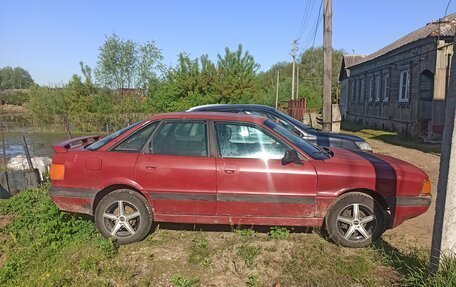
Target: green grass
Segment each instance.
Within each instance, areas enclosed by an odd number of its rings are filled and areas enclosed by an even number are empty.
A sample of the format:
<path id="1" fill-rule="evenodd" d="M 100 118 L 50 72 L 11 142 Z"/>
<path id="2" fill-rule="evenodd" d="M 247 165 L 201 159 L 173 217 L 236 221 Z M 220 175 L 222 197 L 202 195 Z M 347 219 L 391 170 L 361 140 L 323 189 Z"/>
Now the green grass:
<path id="1" fill-rule="evenodd" d="M 252 267 L 255 265 L 255 261 L 256 257 L 260 254 L 260 250 L 258 247 L 244 244 L 244 245 L 239 246 L 237 254 L 243 260 L 245 265 L 248 267 Z"/>
<path id="2" fill-rule="evenodd" d="M 171 284 L 176 287 L 194 287 L 199 286 L 199 279 L 197 278 L 191 278 L 189 279 L 178 276 L 173 276 L 171 279 Z"/>
<path id="3" fill-rule="evenodd" d="M 203 238 L 199 237 L 201 238 L 195 238 L 192 240 L 192 244 L 190 250 L 190 254 L 188 260 L 191 263 L 196 264 L 200 264 L 206 267 L 210 265 L 212 263 L 211 262 L 207 239 L 203 237 Z"/>
<path id="4" fill-rule="evenodd" d="M 91 219 L 59 212 L 46 193 L 47 185 L 38 189 L 22 192 L 12 198 L 0 201 L 0 286 L 189 286 L 269 286 L 276 282 L 284 286 L 390 286 L 396 284 L 400 286 L 456 286 L 456 261 L 447 259 L 438 273 L 432 276 L 427 270 L 428 251 L 418 248 L 398 249 L 384 241 L 380 241 L 371 248 L 357 249 L 348 249 L 330 243 L 317 234 L 291 233 L 282 228 L 272 228 L 268 233 L 259 231 L 250 236 L 251 232 L 219 232 L 177 230 L 158 228 L 144 241 L 124 246 L 118 246 L 111 240 L 100 237 Z"/>
<path id="5" fill-rule="evenodd" d="M 283 227 L 271 227 L 269 232 L 268 233 L 269 237 L 273 239 L 286 239 L 289 235 L 289 231 L 287 228 Z"/>
<path id="6" fill-rule="evenodd" d="M 255 231 L 254 230 L 249 228 L 243 229 L 237 228 L 239 229 L 235 229 L 234 232 L 239 235 L 245 237 L 253 237 L 255 235 Z"/>
<path id="7" fill-rule="evenodd" d="M 441 150 L 441 145 L 437 143 L 425 143 L 422 139 L 403 136 L 396 133 L 382 130 L 364 128 L 360 123 L 344 121 L 341 128 L 345 131 L 351 132 L 352 133 L 367 140 L 372 139 L 379 140 L 391 144 L 419 150 L 424 152 L 431 153 L 435 153 L 440 154 Z"/>

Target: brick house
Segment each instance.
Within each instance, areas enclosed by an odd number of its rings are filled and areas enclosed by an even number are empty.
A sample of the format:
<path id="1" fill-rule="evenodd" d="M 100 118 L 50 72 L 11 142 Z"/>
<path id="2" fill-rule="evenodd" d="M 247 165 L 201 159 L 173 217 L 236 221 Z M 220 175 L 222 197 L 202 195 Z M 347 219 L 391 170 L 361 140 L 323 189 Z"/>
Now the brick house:
<path id="1" fill-rule="evenodd" d="M 394 131 L 404 135 L 415 137 L 420 136 L 429 140 L 440 140 L 443 132 L 446 88 L 448 84 L 453 48 L 454 35 L 456 30 L 456 12 L 438 21 L 432 22 L 377 51 L 367 56 L 359 55 L 344 55 L 339 76 L 340 86 L 340 105 L 343 118 L 347 120 L 359 122 L 368 127 Z"/>

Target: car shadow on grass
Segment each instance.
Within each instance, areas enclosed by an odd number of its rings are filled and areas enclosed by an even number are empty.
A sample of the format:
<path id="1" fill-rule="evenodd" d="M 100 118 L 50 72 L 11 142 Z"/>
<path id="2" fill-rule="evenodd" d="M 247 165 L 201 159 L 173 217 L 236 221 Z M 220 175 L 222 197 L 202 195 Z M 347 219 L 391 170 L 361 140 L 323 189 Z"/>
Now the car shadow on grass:
<path id="1" fill-rule="evenodd" d="M 378 252 L 382 257 L 386 264 L 387 264 L 396 270 L 400 274 L 402 278 L 406 279 L 410 278 L 415 277 L 419 274 L 427 276 L 428 272 L 425 250 L 416 248 L 409 248 L 405 251 L 400 250 L 381 238 L 372 244 L 372 248 Z"/>

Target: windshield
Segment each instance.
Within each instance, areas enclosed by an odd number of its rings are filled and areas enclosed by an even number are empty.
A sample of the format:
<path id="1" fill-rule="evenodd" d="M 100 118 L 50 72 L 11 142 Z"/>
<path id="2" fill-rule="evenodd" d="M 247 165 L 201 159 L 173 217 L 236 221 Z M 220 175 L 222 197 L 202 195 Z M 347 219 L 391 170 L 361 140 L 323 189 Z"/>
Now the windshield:
<path id="1" fill-rule="evenodd" d="M 328 153 L 323 150 L 317 148 L 304 140 L 292 132 L 268 119 L 265 121 L 265 125 L 272 129 L 289 140 L 303 151 L 310 156 L 315 159 L 325 159 L 329 158 Z"/>
<path id="2" fill-rule="evenodd" d="M 96 150 L 100 148 L 109 142 L 118 137 L 129 130 L 135 127 L 144 122 L 145 121 L 142 121 L 135 123 L 116 132 L 107 136 L 100 140 L 89 145 L 85 147 L 86 150 L 90 150 L 92 151 Z"/>
<path id="3" fill-rule="evenodd" d="M 302 129 L 303 130 L 315 130 L 315 129 L 309 126 L 282 112 L 278 110 L 275 110 L 275 112 L 279 114 L 279 115 L 283 117 L 287 120 L 291 122 L 295 125 Z"/>

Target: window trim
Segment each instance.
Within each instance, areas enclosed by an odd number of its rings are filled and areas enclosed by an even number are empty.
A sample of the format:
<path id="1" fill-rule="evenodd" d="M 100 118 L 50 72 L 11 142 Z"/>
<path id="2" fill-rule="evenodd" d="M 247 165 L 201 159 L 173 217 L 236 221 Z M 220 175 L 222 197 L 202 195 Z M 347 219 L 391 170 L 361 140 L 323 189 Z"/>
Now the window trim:
<path id="1" fill-rule="evenodd" d="M 153 156 L 161 156 L 184 157 L 188 157 L 207 158 L 211 157 L 212 150 L 211 145 L 209 129 L 210 125 L 209 124 L 210 121 L 206 119 L 163 119 L 154 131 L 149 139 L 143 147 L 141 154 Z M 175 155 L 161 154 L 150 153 L 147 147 L 153 139 L 154 140 L 162 126 L 169 123 L 174 123 L 172 122 L 195 123 L 204 123 L 206 127 L 206 152 L 207 152 L 206 156 L 179 155 Z"/>
<path id="2" fill-rule="evenodd" d="M 217 158 L 224 159 L 244 159 L 265 160 L 260 158 L 240 157 L 223 157 L 221 154 L 220 148 L 218 140 L 217 129 L 217 124 L 223 123 L 224 124 L 230 125 L 247 126 L 255 128 L 259 130 L 276 141 L 282 143 L 288 149 L 295 149 L 292 147 L 286 142 L 279 138 L 275 135 L 271 133 L 266 129 L 262 126 L 255 123 L 250 122 L 232 121 L 215 120 L 213 121 L 215 150 L 217 155 Z M 280 159 L 266 159 L 269 160 L 282 160 Z"/>
<path id="3" fill-rule="evenodd" d="M 375 102 L 380 102 L 381 100 L 381 91 L 382 93 L 381 86 L 381 75 L 379 74 L 375 76 Z"/>
<path id="4" fill-rule="evenodd" d="M 374 77 L 372 74 L 371 77 L 370 75 L 368 79 L 369 81 L 369 91 L 368 95 L 369 93 L 368 101 L 371 102 L 373 101 L 374 85 Z"/>
<path id="5" fill-rule="evenodd" d="M 389 72 L 385 72 L 383 75 L 383 102 L 389 102 L 390 94 L 390 78 L 391 80 L 390 74 Z"/>
<path id="6" fill-rule="evenodd" d="M 141 127 L 124 138 L 119 142 L 114 145 L 107 150 L 109 152 L 117 152 L 132 153 L 136 153 L 140 154 L 143 150 L 145 145 L 149 142 L 150 138 L 153 136 L 157 129 L 160 125 L 160 120 L 156 120 L 145 124 Z M 142 131 L 148 127 L 153 124 L 157 124 L 157 125 L 154 129 L 151 134 L 138 151 L 116 150 L 116 148 L 131 137 Z"/>
<path id="7" fill-rule="evenodd" d="M 398 102 L 402 103 L 406 103 L 409 102 L 410 98 L 410 80 L 411 82 L 410 68 L 402 70 L 399 73 L 400 77 L 399 78 L 399 89 Z M 403 85 L 403 76 L 406 75 L 405 91 L 405 95 L 403 95 L 403 89 L 402 91 Z"/>

